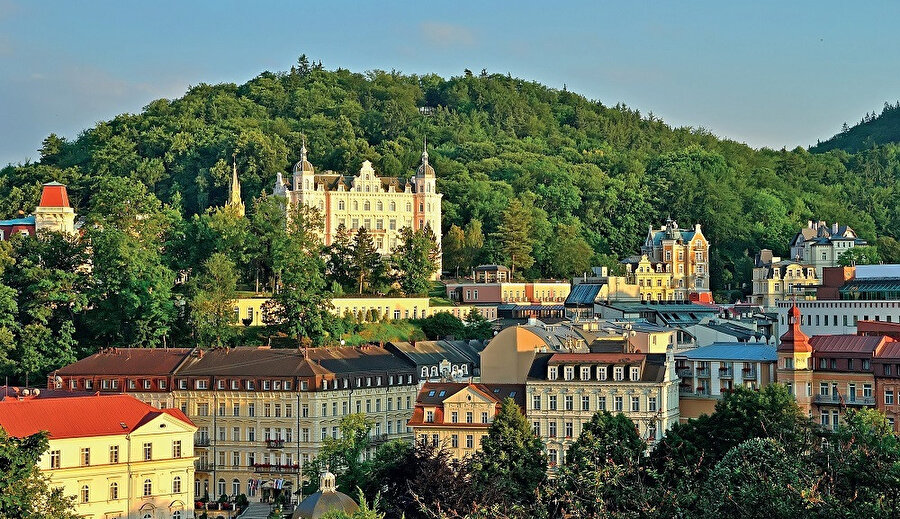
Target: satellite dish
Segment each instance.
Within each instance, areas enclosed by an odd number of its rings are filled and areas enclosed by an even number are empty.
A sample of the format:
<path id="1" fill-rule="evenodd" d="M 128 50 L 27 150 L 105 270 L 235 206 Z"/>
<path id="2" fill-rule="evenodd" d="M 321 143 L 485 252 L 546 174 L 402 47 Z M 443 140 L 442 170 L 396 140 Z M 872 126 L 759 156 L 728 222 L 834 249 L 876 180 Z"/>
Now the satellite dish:
<path id="1" fill-rule="evenodd" d="M 40 389 L 34 389 L 33 392 L 34 396 L 39 396 L 40 392 Z"/>

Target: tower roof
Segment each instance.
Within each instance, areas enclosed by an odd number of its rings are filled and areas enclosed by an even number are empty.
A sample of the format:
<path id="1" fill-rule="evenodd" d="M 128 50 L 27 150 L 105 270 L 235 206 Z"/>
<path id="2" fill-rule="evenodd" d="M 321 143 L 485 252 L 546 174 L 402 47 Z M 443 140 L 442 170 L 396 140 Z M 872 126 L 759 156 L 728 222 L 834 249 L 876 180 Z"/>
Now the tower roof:
<path id="1" fill-rule="evenodd" d="M 236 158 L 233 157 L 233 173 L 231 183 L 229 189 L 229 196 L 225 207 L 231 207 L 236 209 L 242 217 L 244 213 L 244 205 L 241 198 L 241 193 L 236 164 Z"/>
<path id="2" fill-rule="evenodd" d="M 812 348 L 809 342 L 809 338 L 801 329 L 801 314 L 799 308 L 794 304 L 788 312 L 788 330 L 781 336 L 779 345 L 777 349 L 778 352 L 793 352 L 812 353 Z"/>
<path id="3" fill-rule="evenodd" d="M 293 173 L 314 173 L 314 169 L 311 163 L 308 161 L 306 143 L 304 138 L 300 151 L 300 160 L 294 165 L 293 169 Z"/>
<path id="4" fill-rule="evenodd" d="M 435 177 L 435 172 L 433 168 L 429 163 L 429 159 L 427 151 L 427 137 L 423 145 L 423 151 L 421 157 L 421 163 L 416 172 L 417 176 L 424 177 Z"/>
<path id="5" fill-rule="evenodd" d="M 39 207 L 70 207 L 66 186 L 57 182 L 51 182 L 43 184 L 42 194 Z"/>

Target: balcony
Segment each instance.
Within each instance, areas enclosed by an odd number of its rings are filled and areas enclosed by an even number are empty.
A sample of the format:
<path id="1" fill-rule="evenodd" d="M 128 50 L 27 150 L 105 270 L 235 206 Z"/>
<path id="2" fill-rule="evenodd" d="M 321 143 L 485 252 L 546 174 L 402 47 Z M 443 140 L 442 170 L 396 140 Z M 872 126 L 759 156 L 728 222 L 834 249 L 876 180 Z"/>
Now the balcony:
<path id="1" fill-rule="evenodd" d="M 197 447 L 209 447 L 210 445 L 210 438 L 208 437 L 198 437 L 200 438 L 195 438 L 194 442 L 194 446 Z"/>
<path id="2" fill-rule="evenodd" d="M 370 445 L 374 446 L 382 444 L 388 441 L 388 434 L 372 434 L 370 437 Z"/>
<path id="3" fill-rule="evenodd" d="M 742 372 L 742 378 L 745 380 L 755 380 L 757 377 L 757 372 L 755 369 L 743 368 L 741 374 Z"/>
<path id="4" fill-rule="evenodd" d="M 684 378 L 691 378 L 693 375 L 693 368 L 690 366 L 676 366 L 676 372 L 679 377 Z"/>
<path id="5" fill-rule="evenodd" d="M 195 466 L 195 470 L 199 472 L 211 472 L 216 470 L 216 464 L 207 460 L 201 460 L 195 460 L 194 464 Z"/>
<path id="6" fill-rule="evenodd" d="M 724 368 L 719 368 L 719 378 L 732 379 L 734 376 L 733 369 L 731 368 L 726 368 L 722 367 Z"/>
<path id="7" fill-rule="evenodd" d="M 280 439 L 269 439 L 265 440 L 266 447 L 269 449 L 284 449 L 285 440 L 278 438 Z"/>
<path id="8" fill-rule="evenodd" d="M 253 465 L 253 469 L 255 473 L 274 474 L 295 474 L 300 472 L 300 468 L 299 464 L 290 464 L 292 465 L 284 464 L 270 464 L 258 463 Z"/>
<path id="9" fill-rule="evenodd" d="M 875 406 L 875 397 L 857 397 L 852 399 L 843 395 L 836 395 L 832 394 L 822 395 L 816 395 L 814 402 L 818 404 L 831 405 L 862 406 Z"/>
<path id="10" fill-rule="evenodd" d="M 698 377 L 709 377 L 710 373 L 710 368 L 708 367 L 701 367 L 696 370 L 696 372 Z"/>

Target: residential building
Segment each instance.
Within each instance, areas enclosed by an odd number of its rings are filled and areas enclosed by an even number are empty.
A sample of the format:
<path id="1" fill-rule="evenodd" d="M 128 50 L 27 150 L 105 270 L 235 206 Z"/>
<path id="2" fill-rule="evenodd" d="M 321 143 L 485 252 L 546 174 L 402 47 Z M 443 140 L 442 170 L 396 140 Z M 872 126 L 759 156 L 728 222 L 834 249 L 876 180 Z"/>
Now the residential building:
<path id="1" fill-rule="evenodd" d="M 758 343 L 718 342 L 712 344 L 685 351 L 675 353 L 676 373 L 681 379 L 679 386 L 679 400 L 680 418 L 682 422 L 707 414 L 713 414 L 716 404 L 724 395 L 738 387 L 760 389 L 774 382 L 777 359 L 775 346 Z"/>
<path id="2" fill-rule="evenodd" d="M 531 282 L 490 282 L 454 281 L 446 283 L 447 297 L 453 301 L 463 304 L 529 304 L 533 305 L 552 304 L 563 304 L 572 289 L 568 281 L 552 280 L 539 280 Z"/>
<path id="3" fill-rule="evenodd" d="M 502 265 L 491 264 L 489 265 L 480 265 L 474 268 L 474 277 L 477 283 L 501 283 L 511 281 L 511 272 L 509 268 Z"/>
<path id="4" fill-rule="evenodd" d="M 814 299 L 819 282 L 815 266 L 801 263 L 795 260 L 783 260 L 779 257 L 773 255 L 771 250 L 764 249 L 756 256 L 752 277 L 753 291 L 749 301 L 767 308 L 774 308 L 777 300 L 796 299 Z"/>
<path id="5" fill-rule="evenodd" d="M 415 410 L 407 426 L 412 427 L 416 440 L 447 449 L 452 457 L 459 460 L 465 459 L 478 451 L 504 399 L 512 398 L 520 407 L 524 407 L 525 393 L 523 385 L 428 382 L 423 385 L 417 396 Z"/>
<path id="6" fill-rule="evenodd" d="M 875 387 L 874 394 L 876 401 L 876 408 L 885 414 L 887 422 L 895 433 L 900 433 L 900 391 L 900 342 L 895 341 L 886 344 L 872 361 L 874 373 Z M 900 325 L 893 325 L 899 328 Z"/>
<path id="7" fill-rule="evenodd" d="M 662 264 L 661 270 L 671 272 L 673 277 L 674 301 L 690 301 L 712 302 L 709 281 L 709 243 L 702 232 L 700 224 L 696 224 L 692 230 L 681 229 L 675 221 L 669 218 L 664 226 L 657 229 L 650 228 L 641 251 L 653 265 L 653 274 L 657 274 L 655 265 Z"/>
<path id="8" fill-rule="evenodd" d="M 794 394 L 799 406 L 824 427 L 835 428 L 840 424 L 841 417 L 848 408 L 868 407 L 876 408 L 876 398 L 875 361 L 887 351 L 892 352 L 895 341 L 888 336 L 832 335 L 822 335 L 809 338 L 801 329 L 802 315 L 799 307 L 793 306 L 789 313 L 788 331 L 783 335 L 778 350 L 777 382 L 786 384 Z"/>
<path id="9" fill-rule="evenodd" d="M 472 340 L 440 340 L 436 341 L 415 341 L 411 342 L 395 341 L 389 342 L 385 345 L 385 349 L 415 365 L 420 385 L 429 382 L 474 380 L 480 376 L 480 353 L 485 347 L 488 341 Z"/>
<path id="10" fill-rule="evenodd" d="M 127 395 L 93 395 L 50 398 L 27 396 L 0 400 L 0 425 L 11 437 L 26 437 L 42 431 L 48 433 L 49 447 L 37 463 L 40 471 L 50 478 L 50 486 L 61 488 L 64 495 L 75 496 L 74 512 L 87 519 L 186 519 L 194 516 L 194 456 L 193 437 L 197 427 L 178 409 L 157 409 Z"/>
<path id="11" fill-rule="evenodd" d="M 400 232 L 404 227 L 417 230 L 429 227 L 435 235 L 439 247 L 441 243 L 441 194 L 437 192 L 435 171 L 429 162 L 427 150 L 423 150 L 420 165 L 413 176 L 406 178 L 382 177 L 376 174 L 370 161 L 364 161 L 358 173 L 352 176 L 330 171 L 317 174 L 307 157 L 305 142 L 300 150 L 300 160 L 293 166 L 291 183 L 286 183 L 279 172 L 273 194 L 286 197 L 292 205 L 302 203 L 318 211 L 323 216 L 324 230 L 324 243 L 329 246 L 335 238 L 340 227 L 356 232 L 360 228 L 365 228 L 372 236 L 378 252 L 388 256 L 401 241 Z"/>
<path id="12" fill-rule="evenodd" d="M 99 353 L 59 370 L 49 377 L 49 387 L 83 391 L 87 385 L 102 392 L 119 392 L 142 389 L 144 380 L 151 380 L 151 390 L 135 393 L 139 398 L 170 401 L 198 426 L 192 442 L 197 448 L 196 476 L 190 481 L 197 496 L 207 495 L 214 497 L 244 493 L 253 498 L 258 494 L 259 480 L 280 479 L 295 487 L 302 465 L 317 455 L 326 438 L 338 437 L 340 420 L 349 414 L 362 413 L 374 423 L 371 432 L 373 447 L 392 439 L 411 439 L 412 435 L 405 425 L 411 415 L 418 386 L 416 365 L 380 347 L 366 346 L 354 348 L 271 349 L 247 347 L 181 351 L 171 354 L 166 349 L 121 349 Z M 159 394 L 159 382 L 164 379 L 167 396 Z"/>
<path id="13" fill-rule="evenodd" d="M 637 285 L 641 301 L 664 301 L 685 300 L 683 287 L 677 287 L 679 280 L 683 281 L 683 277 L 676 278 L 673 268 L 673 262 L 651 261 L 647 254 L 641 256 L 629 258 L 623 261 L 626 272 L 626 285 Z M 625 299 L 621 293 L 613 293 L 610 297 L 616 300 L 621 300 Z"/>
<path id="14" fill-rule="evenodd" d="M 675 372 L 675 363 L 670 350 L 665 354 L 627 353 L 537 353 L 530 367 L 526 383 L 526 416 L 545 445 L 551 474 L 565 461 L 565 453 L 580 434 L 583 426 L 599 411 L 608 411 L 614 414 L 622 413 L 634 422 L 638 434 L 649 444 L 655 443 L 663 433 L 679 421 L 678 378 Z M 485 371 L 482 378 L 490 375 Z"/>
<path id="15" fill-rule="evenodd" d="M 795 236 L 791 242 L 790 249 L 791 258 L 806 265 L 812 265 L 816 270 L 817 277 L 821 279 L 824 267 L 838 267 L 841 254 L 854 247 L 867 245 L 866 241 L 859 238 L 854 230 L 848 226 L 840 225 L 836 222 L 829 226 L 823 221 L 814 221 L 810 220 L 805 228 L 801 229 Z"/>
<path id="16" fill-rule="evenodd" d="M 590 352 L 588 345 L 594 341 L 595 335 L 581 328 L 556 325 L 529 324 L 508 327 L 497 333 L 481 353 L 481 379 L 483 383 L 498 384 L 525 384 L 538 353 L 559 352 Z"/>
<path id="17" fill-rule="evenodd" d="M 73 235 L 76 231 L 75 213 L 69 202 L 66 186 L 56 182 L 50 182 L 43 185 L 41 199 L 33 214 L 28 216 L 21 215 L 16 219 L 0 220 L 0 241 L 7 240 L 15 233 L 33 235 L 40 231 L 47 231 L 60 232 Z"/>
<path id="18" fill-rule="evenodd" d="M 693 345 L 697 347 L 707 346 L 716 343 L 760 343 L 765 344 L 769 342 L 769 338 L 765 332 L 759 329 L 755 321 L 732 320 L 721 317 L 713 318 L 707 317 L 695 324 L 682 325 L 681 329 L 692 338 Z"/>

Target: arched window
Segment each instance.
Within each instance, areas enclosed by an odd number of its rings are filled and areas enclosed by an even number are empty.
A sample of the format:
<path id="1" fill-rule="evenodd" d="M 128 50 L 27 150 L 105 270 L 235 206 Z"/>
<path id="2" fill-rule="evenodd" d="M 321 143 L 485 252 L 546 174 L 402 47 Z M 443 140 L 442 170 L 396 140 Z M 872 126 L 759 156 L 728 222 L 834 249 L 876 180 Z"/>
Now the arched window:
<path id="1" fill-rule="evenodd" d="M 152 482 L 150 478 L 144 480 L 143 489 L 143 496 L 151 496 L 152 494 Z"/>
<path id="2" fill-rule="evenodd" d="M 366 211 L 370 211 L 371 209 L 371 205 L 369 201 L 365 201 L 364 204 L 364 210 Z"/>
<path id="3" fill-rule="evenodd" d="M 176 494 L 181 493 L 181 480 L 180 476 L 176 476 L 173 478 L 172 485 L 172 493 Z"/>
<path id="4" fill-rule="evenodd" d="M 376 208 L 379 212 L 383 211 L 383 203 L 380 201 L 379 200 L 376 204 Z"/>
<path id="5" fill-rule="evenodd" d="M 390 203 L 390 211 L 396 211 L 396 203 L 392 201 Z"/>
<path id="6" fill-rule="evenodd" d="M 368 192 L 370 192 L 370 186 L 368 185 L 365 186 L 365 191 Z"/>
<path id="7" fill-rule="evenodd" d="M 240 481 L 237 479 L 233 479 L 232 484 L 232 495 L 236 496 L 240 494 Z"/>
<path id="8" fill-rule="evenodd" d="M 422 375 L 421 373 L 422 378 L 428 378 L 428 367 L 422 367 Z"/>
<path id="9" fill-rule="evenodd" d="M 150 512 L 146 512 L 142 517 L 142 519 L 152 519 L 152 513 Z"/>
<path id="10" fill-rule="evenodd" d="M 247 483 L 247 491 L 246 493 L 248 497 L 254 497 L 256 493 L 256 489 L 254 485 L 254 481 L 253 479 L 249 479 Z"/>
<path id="11" fill-rule="evenodd" d="M 432 377 L 437 377 L 438 375 L 438 367 L 436 366 L 432 366 L 431 369 L 431 373 Z"/>
<path id="12" fill-rule="evenodd" d="M 220 478 L 217 483 L 217 494 L 215 495 L 219 496 L 224 495 L 226 491 L 226 483 L 224 479 L 225 478 Z"/>
<path id="13" fill-rule="evenodd" d="M 80 495 L 82 504 L 83 503 L 88 503 L 90 499 L 90 490 L 88 485 L 83 485 L 81 488 L 81 495 Z"/>
<path id="14" fill-rule="evenodd" d="M 342 200 L 338 202 L 338 209 L 342 211 L 345 210 L 345 202 Z"/>
<path id="15" fill-rule="evenodd" d="M 353 210 L 358 210 L 358 203 L 357 201 L 353 201 Z"/>
<path id="16" fill-rule="evenodd" d="M 114 482 L 110 484 L 109 491 L 109 500 L 117 500 L 118 498 L 118 483 Z"/>
<path id="17" fill-rule="evenodd" d="M 177 511 L 177 510 L 173 512 L 172 519 L 182 519 L 183 516 L 181 511 Z"/>

